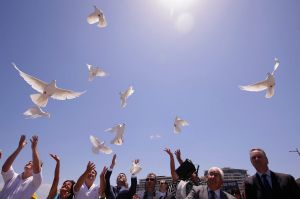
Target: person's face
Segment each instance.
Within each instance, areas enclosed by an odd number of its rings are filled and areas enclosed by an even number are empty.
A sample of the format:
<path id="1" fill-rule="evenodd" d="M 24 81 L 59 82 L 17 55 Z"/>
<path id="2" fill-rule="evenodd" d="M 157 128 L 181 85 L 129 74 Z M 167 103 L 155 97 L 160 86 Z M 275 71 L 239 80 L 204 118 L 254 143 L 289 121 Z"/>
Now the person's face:
<path id="1" fill-rule="evenodd" d="M 166 191 L 168 186 L 166 182 L 167 181 L 161 180 L 159 186 L 159 190 L 162 191 Z"/>
<path id="2" fill-rule="evenodd" d="M 127 181 L 126 175 L 124 173 L 120 173 L 117 178 L 118 181 L 125 182 Z"/>
<path id="3" fill-rule="evenodd" d="M 151 189 L 155 187 L 155 182 L 156 184 L 155 179 L 155 175 L 151 174 L 149 174 L 146 179 L 146 189 Z"/>
<path id="4" fill-rule="evenodd" d="M 94 181 L 96 178 L 96 172 L 97 171 L 93 170 L 91 171 L 90 171 L 88 175 L 88 179 L 91 181 Z"/>
<path id="5" fill-rule="evenodd" d="M 198 181 L 198 177 L 196 172 L 195 172 L 191 175 L 190 180 L 195 183 Z"/>
<path id="6" fill-rule="evenodd" d="M 126 175 L 124 173 L 120 173 L 117 178 L 117 184 L 120 185 L 125 186 L 125 185 L 127 181 Z"/>
<path id="7" fill-rule="evenodd" d="M 24 166 L 24 171 L 27 172 L 32 172 L 33 170 L 33 163 L 34 162 L 30 161 Z"/>
<path id="8" fill-rule="evenodd" d="M 251 162 L 254 167 L 258 172 L 263 173 L 267 171 L 268 167 L 268 160 L 266 156 L 260 151 L 259 150 L 255 150 L 250 153 L 250 158 Z"/>
<path id="9" fill-rule="evenodd" d="M 60 194 L 66 197 L 67 195 L 68 197 L 71 193 L 72 186 L 72 182 L 68 181 L 65 181 L 62 186 L 60 190 Z"/>
<path id="10" fill-rule="evenodd" d="M 219 171 L 220 170 L 215 169 L 215 170 L 213 169 L 212 171 L 211 169 L 207 175 L 207 184 L 210 189 L 214 191 L 218 189 L 222 186 L 223 182 L 221 175 Z"/>

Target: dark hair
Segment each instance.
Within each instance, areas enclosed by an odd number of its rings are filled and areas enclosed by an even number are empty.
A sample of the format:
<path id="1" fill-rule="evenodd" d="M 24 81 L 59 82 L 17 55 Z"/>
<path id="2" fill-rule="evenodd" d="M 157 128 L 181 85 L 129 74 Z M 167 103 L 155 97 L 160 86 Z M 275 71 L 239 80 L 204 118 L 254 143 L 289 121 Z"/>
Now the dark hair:
<path id="1" fill-rule="evenodd" d="M 267 156 L 264 150 L 260 148 L 254 148 L 250 150 L 250 153 L 254 151 L 260 151 L 266 158 Z"/>
<path id="2" fill-rule="evenodd" d="M 69 195 L 68 199 L 73 199 L 74 194 L 73 190 L 74 184 L 75 186 L 75 181 L 73 180 L 65 180 L 63 183 L 63 184 L 67 182 L 71 182 L 72 185 L 70 191 L 70 197 Z"/>

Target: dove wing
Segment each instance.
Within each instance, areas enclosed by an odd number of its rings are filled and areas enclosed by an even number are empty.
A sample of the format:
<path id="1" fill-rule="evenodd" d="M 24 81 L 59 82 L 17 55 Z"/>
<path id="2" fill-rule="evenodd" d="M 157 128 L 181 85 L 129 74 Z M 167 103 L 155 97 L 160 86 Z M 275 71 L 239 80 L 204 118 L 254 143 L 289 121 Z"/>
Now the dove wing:
<path id="1" fill-rule="evenodd" d="M 123 143 L 123 140 L 121 136 L 120 138 L 117 134 L 115 137 L 111 142 L 111 144 L 120 145 L 124 144 Z"/>
<path id="2" fill-rule="evenodd" d="M 106 129 L 105 132 L 115 132 L 117 127 L 118 126 L 114 126 L 114 127 Z"/>
<path id="3" fill-rule="evenodd" d="M 91 70 L 92 65 L 88 64 L 86 64 L 89 71 Z"/>
<path id="4" fill-rule="evenodd" d="M 102 77 L 106 76 L 106 74 L 103 70 L 99 69 L 96 74 L 96 76 L 98 76 Z"/>
<path id="5" fill-rule="evenodd" d="M 131 96 L 134 92 L 133 88 L 131 85 L 128 90 L 126 92 L 125 96 L 127 97 Z"/>
<path id="6" fill-rule="evenodd" d="M 275 89 L 275 87 L 273 86 L 268 88 L 266 93 L 265 98 L 270 98 L 274 95 Z"/>
<path id="7" fill-rule="evenodd" d="M 23 72 L 13 63 L 12 64 L 16 70 L 18 70 L 19 73 L 22 78 L 34 89 L 40 93 L 42 93 L 43 92 L 45 87 L 46 87 L 47 83 L 43 82 L 43 81 L 36 78 Z"/>
<path id="8" fill-rule="evenodd" d="M 122 96 L 121 97 L 121 107 L 123 108 L 127 105 L 126 100 L 127 99 Z"/>
<path id="9" fill-rule="evenodd" d="M 280 63 L 278 59 L 276 58 L 275 57 L 275 62 L 273 72 L 271 73 L 273 76 L 278 67 Z"/>
<path id="10" fill-rule="evenodd" d="M 185 126 L 189 125 L 187 121 L 183 120 L 179 120 L 178 123 L 180 126 Z"/>
<path id="11" fill-rule="evenodd" d="M 97 26 L 101 28 L 103 28 L 107 26 L 107 23 L 105 18 L 103 14 L 102 17 L 99 17 L 99 22 Z"/>
<path id="12" fill-rule="evenodd" d="M 90 24 L 94 24 L 99 22 L 99 17 L 97 12 L 94 12 L 87 17 L 87 22 Z"/>
<path id="13" fill-rule="evenodd" d="M 91 135 L 90 138 L 90 140 L 93 146 L 94 147 L 98 148 L 101 144 L 100 140 L 97 138 Z"/>
<path id="14" fill-rule="evenodd" d="M 135 175 L 139 173 L 142 169 L 138 164 L 133 163 L 131 170 L 130 168 L 130 173 Z"/>
<path id="15" fill-rule="evenodd" d="M 174 133 L 178 134 L 179 133 L 181 132 L 181 127 L 180 129 L 179 125 L 174 125 Z"/>
<path id="16" fill-rule="evenodd" d="M 100 151 L 105 154 L 111 154 L 112 153 L 112 149 L 104 145 L 104 142 L 103 144 L 100 148 Z"/>
<path id="17" fill-rule="evenodd" d="M 54 93 L 51 97 L 54 99 L 59 100 L 74 99 L 74 98 L 78 97 L 84 93 L 85 93 L 85 91 L 83 92 L 77 92 L 70 90 L 63 89 L 59 88 L 56 88 Z"/>
<path id="18" fill-rule="evenodd" d="M 240 86 L 240 88 L 241 90 L 250 91 L 256 92 L 264 90 L 268 88 L 268 81 L 266 78 L 266 80 L 259 82 L 256 83 L 251 85 L 244 86 Z"/>
<path id="19" fill-rule="evenodd" d="M 22 114 L 24 114 L 24 115 L 28 116 L 32 115 L 37 114 L 37 109 L 35 108 L 30 108 Z"/>

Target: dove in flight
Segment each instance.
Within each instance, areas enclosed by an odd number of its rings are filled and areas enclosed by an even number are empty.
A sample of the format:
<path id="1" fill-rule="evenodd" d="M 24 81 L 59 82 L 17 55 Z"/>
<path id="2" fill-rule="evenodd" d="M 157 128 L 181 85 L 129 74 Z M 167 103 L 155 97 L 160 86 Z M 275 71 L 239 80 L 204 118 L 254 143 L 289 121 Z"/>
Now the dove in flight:
<path id="1" fill-rule="evenodd" d="M 267 90 L 265 97 L 266 98 L 270 98 L 274 95 L 275 89 L 275 79 L 274 74 L 279 65 L 280 62 L 279 61 L 276 57 L 273 71 L 271 72 L 273 73 L 267 73 L 267 78 L 264 80 L 250 85 L 244 86 L 240 86 L 240 88 L 241 90 L 257 92 L 265 90 Z"/>
<path id="2" fill-rule="evenodd" d="M 107 76 L 107 73 L 100 68 L 98 67 L 93 67 L 92 65 L 88 64 L 87 65 L 89 72 L 89 76 L 88 80 L 91 81 L 97 76 L 102 77 Z"/>
<path id="3" fill-rule="evenodd" d="M 114 138 L 111 142 L 111 144 L 120 145 L 122 145 L 124 141 L 123 138 L 125 128 L 125 124 L 123 123 L 121 124 L 119 124 L 111 128 L 106 129 L 105 132 L 115 132 L 116 134 Z"/>
<path id="4" fill-rule="evenodd" d="M 112 153 L 112 149 L 108 148 L 110 147 L 105 146 L 105 144 L 103 140 L 102 143 L 99 139 L 94 136 L 90 135 L 90 140 L 92 144 L 92 150 L 95 154 L 99 154 L 99 152 L 101 152 L 105 154 L 110 154 Z"/>
<path id="5" fill-rule="evenodd" d="M 97 26 L 101 28 L 103 28 L 107 26 L 107 22 L 104 15 L 102 11 L 95 6 L 94 7 L 94 12 L 93 12 L 87 17 L 87 21 L 89 24 L 93 24 L 98 23 Z"/>
<path id="6" fill-rule="evenodd" d="M 30 95 L 31 99 L 36 105 L 40 107 L 44 107 L 46 106 L 48 102 L 48 98 L 50 97 L 54 99 L 59 100 L 73 99 L 80 96 L 82 94 L 86 92 L 75 92 L 71 90 L 68 90 L 56 87 L 56 80 L 52 80 L 51 83 L 48 84 L 38 79 L 23 72 L 13 63 L 12 64 L 14 67 L 19 73 L 22 78 L 35 90 L 39 92 L 38 94 L 34 94 Z"/>
<path id="7" fill-rule="evenodd" d="M 176 116 L 174 123 L 174 133 L 178 134 L 179 133 L 181 132 L 181 127 L 189 125 L 188 122 Z"/>
<path id="8" fill-rule="evenodd" d="M 130 173 L 133 175 L 137 175 L 142 169 L 140 165 L 139 164 L 139 160 L 138 159 L 132 162 L 132 166 L 130 170 Z"/>
<path id="9" fill-rule="evenodd" d="M 36 106 L 36 107 L 29 108 L 28 110 L 23 113 L 26 117 L 28 120 L 29 118 L 34 119 L 40 117 L 46 117 L 50 118 L 50 114 L 46 112 L 44 112 L 41 108 Z"/>
<path id="10" fill-rule="evenodd" d="M 124 108 L 127 104 L 127 98 L 133 94 L 134 92 L 134 90 L 132 86 L 131 86 L 126 90 L 124 91 L 119 93 L 120 95 L 121 103 L 121 107 Z"/>

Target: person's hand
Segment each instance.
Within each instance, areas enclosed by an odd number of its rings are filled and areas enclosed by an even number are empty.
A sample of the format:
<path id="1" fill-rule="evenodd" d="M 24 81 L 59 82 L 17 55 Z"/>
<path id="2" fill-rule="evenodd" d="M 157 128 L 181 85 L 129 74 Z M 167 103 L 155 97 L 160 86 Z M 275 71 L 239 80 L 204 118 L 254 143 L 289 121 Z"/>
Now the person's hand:
<path id="1" fill-rule="evenodd" d="M 110 167 L 110 169 L 113 169 L 115 165 L 116 161 L 116 156 L 117 158 L 116 154 L 114 154 L 112 160 Z"/>
<path id="2" fill-rule="evenodd" d="M 60 162 L 60 158 L 56 155 L 52 154 L 49 155 L 57 162 Z"/>
<path id="3" fill-rule="evenodd" d="M 165 148 L 164 151 L 171 157 L 173 157 L 173 155 L 170 149 L 169 148 Z"/>
<path id="4" fill-rule="evenodd" d="M 175 154 L 177 159 L 181 159 L 181 153 L 180 149 L 176 149 L 178 150 L 175 150 L 174 154 Z"/>
<path id="5" fill-rule="evenodd" d="M 94 163 L 89 161 L 87 165 L 86 171 L 87 173 L 91 172 L 91 171 L 96 169 L 96 167 Z"/>
<path id="6" fill-rule="evenodd" d="M 102 171 L 100 175 L 100 179 L 104 179 L 105 181 L 105 173 L 107 172 L 108 168 L 105 166 L 104 166 Z"/>
<path id="7" fill-rule="evenodd" d="M 25 135 L 21 135 L 18 146 L 19 149 L 25 148 L 23 147 L 27 144 L 26 140 L 26 136 Z"/>
<path id="8" fill-rule="evenodd" d="M 100 175 L 100 195 L 101 197 L 105 196 L 105 190 L 106 186 L 105 175 L 107 171 L 108 168 L 105 166 L 104 166 L 102 171 Z"/>
<path id="9" fill-rule="evenodd" d="M 32 149 L 36 149 L 38 142 L 38 136 L 32 136 L 31 140 L 30 138 L 31 143 L 31 147 Z"/>
<path id="10" fill-rule="evenodd" d="M 116 156 L 117 158 L 116 154 L 114 154 L 112 160 L 111 164 L 114 166 L 115 166 L 116 160 Z"/>

